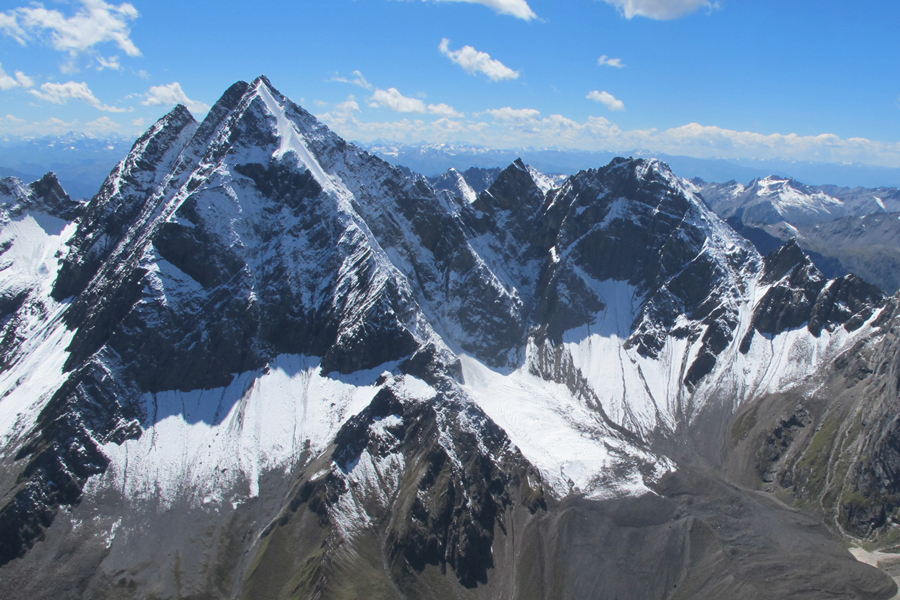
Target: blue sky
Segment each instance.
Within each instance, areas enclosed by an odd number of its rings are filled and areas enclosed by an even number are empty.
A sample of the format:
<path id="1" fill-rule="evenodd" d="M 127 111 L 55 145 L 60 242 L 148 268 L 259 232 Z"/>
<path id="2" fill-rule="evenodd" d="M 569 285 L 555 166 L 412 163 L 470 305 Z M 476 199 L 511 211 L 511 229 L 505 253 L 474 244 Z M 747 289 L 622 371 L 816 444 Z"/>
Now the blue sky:
<path id="1" fill-rule="evenodd" d="M 260 0 L 256 2 L 143 0 L 121 3 L 92 0 L 49 0 L 42 4 L 3 0 L 0 13 L 0 134 L 33 136 L 74 130 L 99 134 L 136 135 L 180 101 L 200 117 L 232 82 L 267 74 L 275 86 L 349 139 L 365 142 L 381 139 L 410 143 L 466 142 L 495 148 L 550 147 L 622 151 L 640 149 L 699 157 L 810 160 L 900 167 L 900 38 L 900 3 L 869 0 L 562 0 Z"/>

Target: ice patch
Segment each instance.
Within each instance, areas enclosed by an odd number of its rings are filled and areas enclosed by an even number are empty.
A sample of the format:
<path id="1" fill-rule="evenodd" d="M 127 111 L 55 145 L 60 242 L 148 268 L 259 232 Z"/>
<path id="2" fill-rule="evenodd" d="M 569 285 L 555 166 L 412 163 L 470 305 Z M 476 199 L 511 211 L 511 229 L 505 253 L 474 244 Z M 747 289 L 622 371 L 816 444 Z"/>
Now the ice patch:
<path id="1" fill-rule="evenodd" d="M 651 492 L 638 469 L 638 463 L 655 465 L 652 480 L 675 468 L 668 459 L 656 456 L 622 440 L 611 431 L 598 413 L 573 396 L 566 386 L 541 379 L 520 369 L 508 375 L 495 372 L 470 356 L 462 355 L 461 360 L 465 389 L 481 409 L 503 429 L 529 462 L 539 469 L 544 480 L 556 496 L 580 495 L 592 499 L 640 495 Z"/>

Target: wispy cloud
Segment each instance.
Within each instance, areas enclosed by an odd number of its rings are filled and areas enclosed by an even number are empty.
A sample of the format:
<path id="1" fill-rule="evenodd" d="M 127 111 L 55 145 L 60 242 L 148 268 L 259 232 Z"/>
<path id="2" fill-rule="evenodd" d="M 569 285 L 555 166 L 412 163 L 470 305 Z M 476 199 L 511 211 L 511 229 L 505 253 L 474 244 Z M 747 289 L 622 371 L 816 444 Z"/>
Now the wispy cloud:
<path id="1" fill-rule="evenodd" d="M 678 18 L 694 12 L 702 8 L 713 8 L 717 6 L 717 2 L 710 0 L 603 0 L 607 3 L 617 7 L 626 18 L 630 19 L 636 16 L 641 16 L 658 20 L 669 20 Z"/>
<path id="2" fill-rule="evenodd" d="M 59 11 L 45 8 L 40 5 L 18 8 L 0 14 L 0 31 L 16 40 L 23 45 L 35 38 L 47 38 L 52 46 L 73 56 L 92 49 L 99 44 L 107 42 L 113 43 L 129 56 L 139 56 L 141 52 L 131 39 L 129 22 L 140 16 L 137 10 L 131 3 L 123 3 L 117 6 L 100 0 L 80 0 L 81 8 L 70 18 Z"/>
<path id="3" fill-rule="evenodd" d="M 625 110 L 624 102 L 616 98 L 611 94 L 605 91 L 600 92 L 595 90 L 587 94 L 586 98 L 592 100 L 602 103 L 608 108 L 613 111 L 621 111 Z"/>
<path id="4" fill-rule="evenodd" d="M 603 66 L 609 66 L 617 68 L 624 68 L 625 66 L 621 58 L 611 58 L 604 54 L 598 60 L 598 65 Z"/>
<path id="5" fill-rule="evenodd" d="M 178 104 L 182 104 L 188 108 L 191 112 L 198 113 L 204 113 L 211 109 L 209 105 L 202 102 L 190 99 L 177 81 L 166 85 L 154 86 L 147 92 L 146 97 L 142 104 L 148 106 L 170 106 Z"/>
<path id="6" fill-rule="evenodd" d="M 71 81 L 64 83 L 45 83 L 40 86 L 40 90 L 30 90 L 31 94 L 45 101 L 60 105 L 65 104 L 70 100 L 80 100 L 102 111 L 117 113 L 126 112 L 130 109 L 120 108 L 104 104 L 93 94 L 86 82 L 78 82 Z"/>
<path id="7" fill-rule="evenodd" d="M 117 71 L 122 69 L 121 64 L 118 56 L 114 56 L 107 58 L 98 55 L 96 59 L 98 64 L 97 70 L 101 70 L 108 69 Z"/>
<path id="8" fill-rule="evenodd" d="M 0 117 L 0 134 L 29 137 L 47 135 L 58 135 L 73 131 L 94 135 L 107 135 L 124 129 L 119 123 L 106 116 L 84 123 L 78 120 L 66 121 L 56 118 L 52 118 L 38 122 L 28 121 L 9 114 L 4 117 Z"/>
<path id="9" fill-rule="evenodd" d="M 93 121 L 88 122 L 85 126 L 86 130 L 95 133 L 110 133 L 121 130 L 122 126 L 107 116 L 103 116 Z"/>
<path id="10" fill-rule="evenodd" d="M 34 84 L 33 79 L 27 76 L 22 71 L 15 71 L 14 75 L 8 75 L 3 69 L 0 63 L 0 90 L 6 91 L 15 88 L 31 88 Z"/>
<path id="11" fill-rule="evenodd" d="M 461 2 L 484 5 L 492 9 L 499 14 L 504 14 L 528 21 L 536 18 L 536 15 L 525 0 L 431 0 L 437 2 Z"/>
<path id="12" fill-rule="evenodd" d="M 348 78 L 337 75 L 334 76 L 330 81 L 352 84 L 367 90 L 373 90 L 374 86 L 368 82 L 359 70 L 355 70 L 352 74 L 352 78 Z"/>
<path id="13" fill-rule="evenodd" d="M 488 53 L 477 51 L 473 46 L 465 46 L 459 50 L 451 51 L 449 45 L 451 41 L 444 37 L 439 45 L 440 52 L 456 64 L 460 66 L 467 72 L 473 75 L 481 73 L 493 81 L 509 80 L 516 79 L 520 76 L 520 72 L 509 68 L 501 62 L 492 58 Z"/>

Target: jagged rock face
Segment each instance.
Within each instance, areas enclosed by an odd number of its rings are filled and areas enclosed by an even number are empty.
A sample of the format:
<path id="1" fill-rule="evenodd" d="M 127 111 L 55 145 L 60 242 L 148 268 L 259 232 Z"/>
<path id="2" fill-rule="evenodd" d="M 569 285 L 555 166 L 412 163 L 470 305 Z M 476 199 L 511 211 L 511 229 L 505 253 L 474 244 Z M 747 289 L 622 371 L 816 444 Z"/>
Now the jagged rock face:
<path id="1" fill-rule="evenodd" d="M 778 244 L 794 238 L 817 266 L 831 278 L 853 273 L 874 284 L 890 294 L 896 293 L 900 287 L 900 213 L 883 213 L 860 216 L 850 216 L 828 222 L 797 226 L 782 224 L 767 226 L 763 229 L 748 227 L 755 243 L 764 237 Z"/>
<path id="2" fill-rule="evenodd" d="M 560 185 L 516 160 L 479 193 L 458 173 L 454 185 L 466 194 L 444 193 L 343 141 L 262 78 L 230 87 L 200 125 L 180 106 L 143 135 L 78 218 L 53 239 L 52 261 L 33 287 L 36 316 L 14 306 L 1 393 L 0 582 L 26 582 L 57 557 L 78 555 L 66 565 L 91 565 L 71 596 L 344 597 L 582 597 L 602 594 L 636 598 L 660 595 L 676 583 L 699 597 L 757 598 L 761 577 L 720 558 L 725 547 L 748 552 L 750 564 L 768 564 L 759 551 L 712 532 L 734 502 L 723 483 L 712 485 L 699 523 L 689 512 L 691 492 L 667 478 L 681 468 L 653 444 L 683 446 L 708 414 L 721 415 L 772 390 L 802 388 L 798 369 L 822 366 L 869 335 L 887 335 L 877 320 L 881 294 L 854 277 L 827 282 L 791 246 L 765 260 L 709 210 L 695 191 L 659 161 L 616 159 L 606 167 L 579 173 Z M 578 519 L 626 548 L 666 562 L 665 576 L 620 586 L 603 583 L 613 568 L 576 577 L 549 557 L 577 536 Z M 770 482 L 786 481 L 781 469 L 820 413 L 810 409 L 802 420 L 786 419 L 758 463 Z M 828 591 L 844 598 L 881 598 L 891 590 L 882 583 L 842 585 L 829 578 Z M 652 490 L 665 496 L 665 519 L 653 500 L 622 509 Z M 834 555 L 835 570 L 859 575 L 847 558 Z M 29 597 L 46 596 L 47 587 L 17 586 Z M 640 536 L 625 535 L 630 518 L 644 524 Z M 784 583 L 786 590 L 810 589 L 799 576 Z M 810 356 L 804 353 L 819 337 L 831 344 Z M 671 551 L 649 552 L 661 539 Z M 144 525 L 156 544 L 142 543 Z M 162 527 L 171 517 L 185 527 Z"/>
<path id="3" fill-rule="evenodd" d="M 27 185 L 15 177 L 0 178 L 0 254 L 3 274 L 0 278 L 0 318 L 7 319 L 20 309 L 32 288 L 38 284 L 43 256 L 42 247 L 48 239 L 59 233 L 60 225 L 72 220 L 79 212 L 81 205 L 68 197 L 53 173 L 48 173 L 41 179 Z M 33 215 L 42 221 L 50 216 L 55 222 L 38 222 Z"/>
<path id="4" fill-rule="evenodd" d="M 716 356 L 732 341 L 738 322 L 738 301 L 759 269 L 758 258 L 748 245 L 724 226 L 667 169 L 650 162 L 616 160 L 604 169 L 579 173 L 547 200 L 548 221 L 559 223 L 551 249 L 554 259 L 543 276 L 547 286 L 541 294 L 544 326 L 550 338 L 559 338 L 565 331 L 589 323 L 604 301 L 590 291 L 590 281 L 623 281 L 634 287 L 634 295 L 642 300 L 625 347 L 634 347 L 643 356 L 657 357 L 669 337 L 701 339 L 701 350 L 684 375 L 684 383 L 692 386 L 713 370 Z M 693 324 L 687 327 L 675 326 L 682 314 Z"/>
<path id="5" fill-rule="evenodd" d="M 817 338 L 825 327 L 832 332 L 837 326 L 844 326 L 849 332 L 857 329 L 870 318 L 876 309 L 883 303 L 884 297 L 880 290 L 852 275 L 828 281 L 806 256 L 795 242 L 791 241 L 778 250 L 766 257 L 763 281 L 772 284 L 754 311 L 752 327 L 760 333 L 774 335 L 805 326 Z M 751 332 L 742 344 L 741 351 L 746 352 L 749 348 Z"/>
<path id="6" fill-rule="evenodd" d="M 196 122 L 186 108 L 179 106 L 156 124 L 136 141 L 129 155 L 116 167 L 99 192 L 87 205 L 77 233 L 69 244 L 71 249 L 61 267 L 53 295 L 58 299 L 77 295 L 83 291 L 102 263 L 125 239 L 148 199 L 157 189 L 171 169 L 188 136 L 196 129 Z"/>
<path id="7" fill-rule="evenodd" d="M 235 374 L 258 369 L 280 354 L 321 355 L 323 371 L 351 373 L 412 356 L 435 336 L 422 310 L 448 316 L 462 325 L 450 339 L 489 358 L 522 337 L 522 327 L 503 303 L 511 303 L 505 290 L 499 289 L 465 243 L 462 230 L 428 187 L 407 179 L 384 162 L 354 150 L 262 81 L 232 87 L 198 128 L 185 110 L 177 109 L 154 126 L 136 145 L 88 207 L 53 290 L 57 299 L 77 294 L 65 316 L 74 333 L 66 365 L 70 379 L 44 408 L 36 436 L 18 457 L 35 465 L 54 460 L 66 468 L 25 470 L 35 486 L 80 488 L 86 477 L 105 469 L 105 463 L 92 468 L 99 446 L 141 435 L 135 419 L 150 427 L 154 419 L 141 405 L 141 394 L 227 386 Z M 80 497 L 75 491 L 63 498 L 20 495 L 30 511 L 39 505 L 70 504 Z M 94 405 L 104 406 L 108 422 L 98 424 L 77 417 Z M 41 530 L 24 526 L 20 534 L 33 540 Z M 74 438 L 83 450 L 67 454 L 62 451 Z M 392 265 L 392 257 L 411 269 L 405 274 Z M 479 325 L 494 321 L 501 335 Z M 86 473 L 70 483 L 68 471 Z M 440 349 L 432 360 L 442 361 Z M 263 164 L 259 156 L 273 156 Z"/>
<path id="8" fill-rule="evenodd" d="M 900 407 L 900 354 L 898 350 L 897 296 L 887 300 L 876 315 L 873 332 L 848 348 L 813 384 L 808 392 L 761 397 L 742 408 L 732 427 L 732 468 L 741 471 L 737 459 L 755 453 L 759 461 L 759 475 L 771 490 L 780 488 L 797 499 L 801 504 L 815 509 L 853 535 L 878 539 L 891 533 L 898 505 L 898 437 L 897 412 Z"/>
<path id="9" fill-rule="evenodd" d="M 4 220 L 20 216 L 27 211 L 34 211 L 39 212 L 71 222 L 81 212 L 82 204 L 71 199 L 62 187 L 55 174 L 51 172 L 44 175 L 41 179 L 26 185 L 14 177 L 0 178 L 0 204 L 3 208 Z"/>

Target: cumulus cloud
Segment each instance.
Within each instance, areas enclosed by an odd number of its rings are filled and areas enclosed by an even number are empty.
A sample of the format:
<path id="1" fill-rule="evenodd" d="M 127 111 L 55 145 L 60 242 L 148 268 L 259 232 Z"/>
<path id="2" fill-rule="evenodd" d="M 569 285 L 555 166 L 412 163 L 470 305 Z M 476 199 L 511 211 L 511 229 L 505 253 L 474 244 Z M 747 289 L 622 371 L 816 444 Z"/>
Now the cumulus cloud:
<path id="1" fill-rule="evenodd" d="M 353 95 L 349 95 L 346 101 L 336 104 L 331 111 L 318 115 L 320 119 L 335 128 L 341 129 L 356 124 L 354 113 L 361 111 L 360 107 Z"/>
<path id="2" fill-rule="evenodd" d="M 15 71 L 14 75 L 8 75 L 3 69 L 0 63 L 0 90 L 4 91 L 16 88 L 31 88 L 34 84 L 33 80 L 20 71 Z"/>
<path id="3" fill-rule="evenodd" d="M 637 15 L 658 20 L 669 20 L 679 18 L 704 7 L 713 8 L 718 4 L 710 0 L 603 0 L 618 8 L 626 18 L 630 19 Z"/>
<path id="4" fill-rule="evenodd" d="M 505 14 L 528 21 L 536 18 L 536 14 L 532 10 L 525 0 L 432 0 L 438 2 L 461 2 L 484 5 L 492 9 L 499 14 Z"/>
<path id="5" fill-rule="evenodd" d="M 826 163 L 852 163 L 900 169 L 900 143 L 878 141 L 862 138 L 841 138 L 833 134 L 803 136 L 795 134 L 762 134 L 693 123 L 665 130 L 651 129 L 624 130 L 606 118 L 594 116 L 578 121 L 559 114 L 544 116 L 537 109 L 503 107 L 472 114 L 472 118 L 454 119 L 439 118 L 431 122 L 421 119 L 379 123 L 360 122 L 353 114 L 339 122 L 333 118 L 336 111 L 320 117 L 346 137 L 361 142 L 371 142 L 379 139 L 408 143 L 436 143 L 457 142 L 475 144 L 498 149 L 528 147 L 585 150 L 608 150 L 626 154 L 638 148 L 666 154 L 701 158 L 811 161 Z"/>
<path id="6" fill-rule="evenodd" d="M 863 138 L 843 138 L 829 133 L 807 136 L 792 134 L 763 134 L 752 132 L 731 130 L 694 123 L 652 134 L 656 139 L 672 153 L 677 152 L 704 157 L 727 158 L 755 158 L 764 159 L 783 158 L 823 162 L 856 162 L 881 166 L 900 167 L 900 144 L 875 141 Z"/>
<path id="7" fill-rule="evenodd" d="M 86 83 L 70 81 L 65 83 L 46 83 L 41 85 L 40 90 L 30 90 L 30 93 L 43 100 L 56 104 L 65 104 L 70 100 L 80 100 L 102 111 L 117 113 L 126 112 L 128 109 L 119 108 L 103 104 L 94 94 Z"/>
<path id="8" fill-rule="evenodd" d="M 605 91 L 600 92 L 595 90 L 587 94 L 586 98 L 592 100 L 602 103 L 609 109 L 613 111 L 621 111 L 625 110 L 624 102 L 616 98 L 611 94 Z"/>
<path id="9" fill-rule="evenodd" d="M 64 16 L 60 11 L 47 9 L 40 5 L 19 8 L 0 14 L 0 31 L 24 44 L 33 38 L 47 36 L 52 46 L 73 56 L 92 49 L 99 44 L 107 42 L 113 43 L 129 56 L 138 56 L 142 53 L 131 40 L 129 23 L 140 15 L 131 3 L 123 3 L 117 6 L 100 0 L 81 0 L 81 8 L 71 17 Z"/>
<path id="10" fill-rule="evenodd" d="M 430 104 L 427 111 L 431 114 L 440 116 L 446 118 L 461 118 L 465 116 L 464 114 L 457 111 L 451 106 L 444 103 L 438 104 Z"/>
<path id="11" fill-rule="evenodd" d="M 540 115 L 540 111 L 528 108 L 516 109 L 508 107 L 487 110 L 482 113 L 491 116 L 496 120 L 508 123 L 513 122 L 524 122 L 536 120 Z"/>
<path id="12" fill-rule="evenodd" d="M 427 105 L 420 99 L 403 96 L 396 88 L 390 88 L 386 90 L 378 89 L 377 88 L 370 99 L 370 106 L 374 108 L 385 107 L 401 113 L 417 113 L 421 114 L 427 112 Z"/>
<path id="13" fill-rule="evenodd" d="M 603 66 L 609 66 L 617 68 L 624 68 L 625 66 L 620 58 L 610 58 L 606 55 L 602 55 L 598 60 L 598 65 Z"/>
<path id="14" fill-rule="evenodd" d="M 427 104 L 421 99 L 404 96 L 395 88 L 390 88 L 386 90 L 376 89 L 369 101 L 369 106 L 375 108 L 384 107 L 402 113 L 408 113 L 423 114 L 427 113 L 447 118 L 456 118 L 464 116 L 451 106 L 444 103 L 436 104 Z"/>
<path id="15" fill-rule="evenodd" d="M 209 105 L 199 101 L 192 100 L 186 95 L 179 82 L 174 82 L 166 85 L 154 86 L 147 92 L 146 97 L 142 104 L 148 106 L 167 106 L 171 105 L 182 104 L 188 108 L 191 112 L 200 113 L 206 112 L 210 109 Z"/>
<path id="16" fill-rule="evenodd" d="M 511 69 L 498 60 L 492 59 L 488 53 L 477 51 L 473 46 L 465 46 L 459 50 L 451 51 L 449 47 L 450 40 L 443 38 L 439 45 L 440 52 L 456 64 L 460 66 L 467 72 L 473 75 L 481 73 L 493 81 L 509 80 L 516 79 L 520 76 L 520 72 Z"/>

